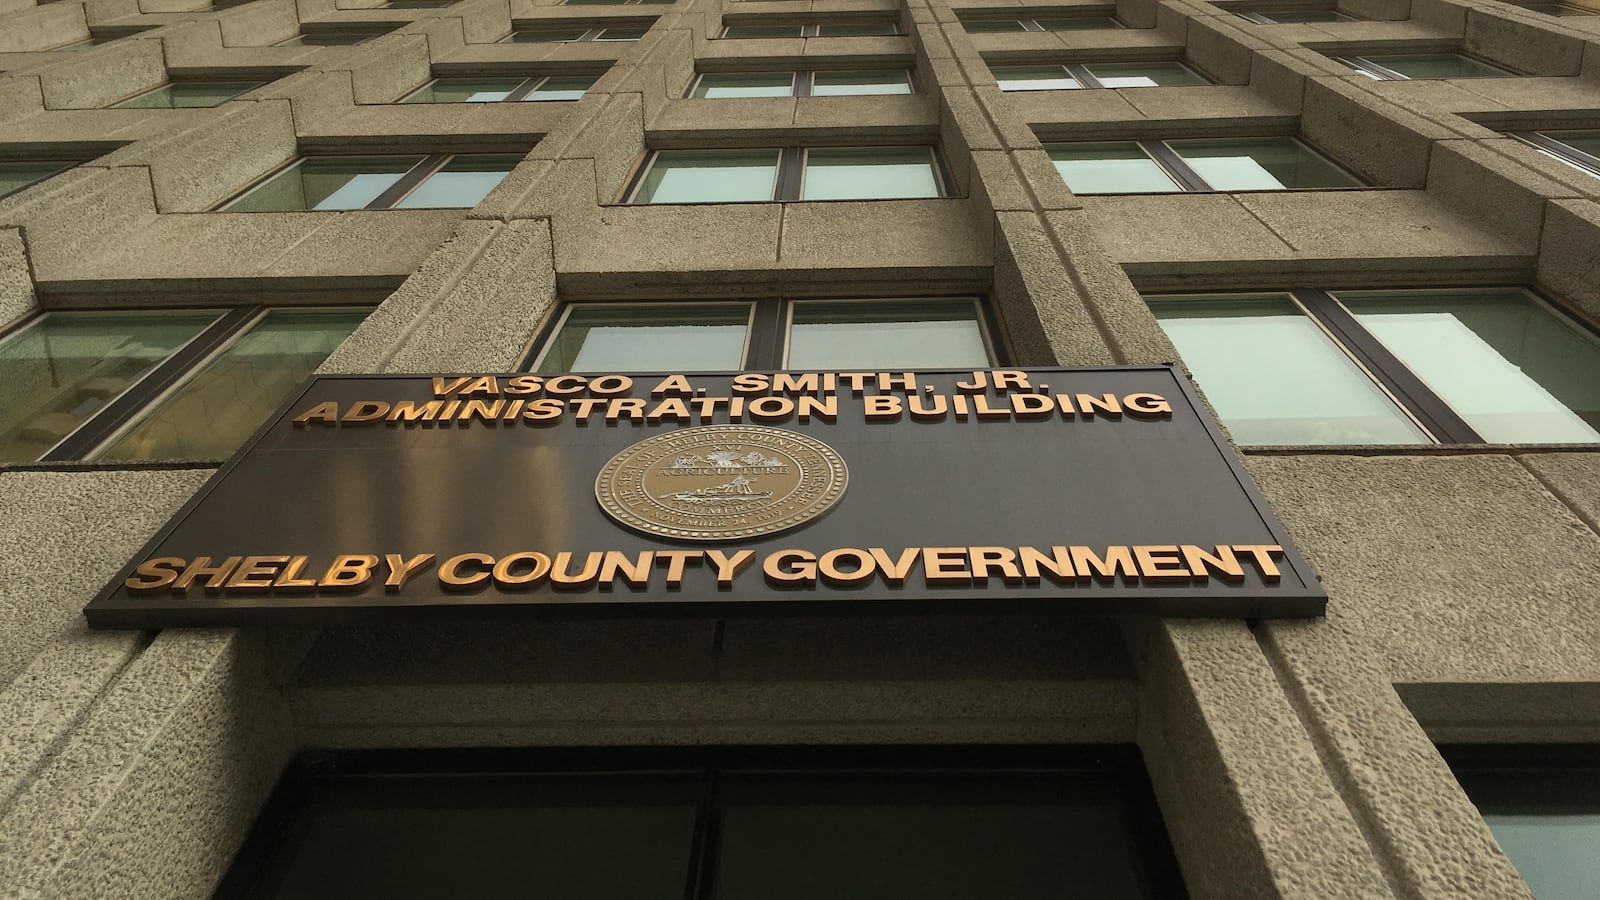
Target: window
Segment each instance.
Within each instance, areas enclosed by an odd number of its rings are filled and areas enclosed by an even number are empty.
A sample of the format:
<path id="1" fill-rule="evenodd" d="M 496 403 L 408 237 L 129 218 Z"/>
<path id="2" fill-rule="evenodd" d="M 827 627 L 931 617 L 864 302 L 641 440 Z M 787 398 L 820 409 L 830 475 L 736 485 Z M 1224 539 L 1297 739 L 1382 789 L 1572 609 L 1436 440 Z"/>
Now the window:
<path id="1" fill-rule="evenodd" d="M 170 83 L 113 104 L 111 108 L 159 108 L 214 107 L 267 83 L 259 80 L 231 80 L 227 81 L 186 81 Z"/>
<path id="2" fill-rule="evenodd" d="M 1540 2 L 1520 4 L 1527 9 L 1547 15 L 1558 17 L 1583 16 L 1600 16 L 1600 9 L 1588 8 L 1578 5 L 1555 2 Z"/>
<path id="3" fill-rule="evenodd" d="M 1260 24 L 1311 24 L 1358 21 L 1356 17 L 1328 8 L 1321 9 L 1309 8 L 1284 8 L 1282 9 L 1268 9 L 1237 13 L 1241 18 Z"/>
<path id="4" fill-rule="evenodd" d="M 0 161 L 0 199 L 73 167 L 75 162 L 56 160 L 16 160 L 14 161 Z"/>
<path id="5" fill-rule="evenodd" d="M 1149 305 L 1235 439 L 1242 444 L 1584 443 L 1600 441 L 1600 341 L 1529 293 L 1516 289 L 1477 290 L 1293 292 L 1148 298 Z"/>
<path id="6" fill-rule="evenodd" d="M 1011 66 L 1005 65 L 989 66 L 1002 91 L 1057 90 L 1088 88 L 1118 88 L 1199 85 L 1212 83 L 1183 64 L 1175 61 L 1153 61 L 1149 62 L 1114 62 L 1079 64 Z"/>
<path id="7" fill-rule="evenodd" d="M 276 46 L 340 46 L 359 45 L 378 37 L 385 33 L 380 31 L 318 31 L 299 34 L 275 45 Z"/>
<path id="8" fill-rule="evenodd" d="M 379 8 L 396 9 L 436 9 L 450 7 L 455 0 L 390 0 Z"/>
<path id="9" fill-rule="evenodd" d="M 670 4 L 676 0 L 563 0 L 563 5 L 627 5 L 650 4 Z"/>
<path id="10" fill-rule="evenodd" d="M 946 196 L 944 175 L 932 147 L 800 148 L 737 150 L 672 150 L 651 152 L 634 181 L 626 202 L 641 204 L 682 203 L 711 203 L 809 200 L 933 198 Z"/>
<path id="11" fill-rule="evenodd" d="M 1393 54 L 1334 57 L 1337 61 L 1374 80 L 1408 80 L 1495 77 L 1509 77 L 1515 73 L 1457 53 L 1445 52 Z"/>
<path id="12" fill-rule="evenodd" d="M 731 25 L 724 28 L 721 38 L 757 39 L 772 38 L 825 37 L 889 36 L 900 34 L 898 23 L 893 22 L 833 22 L 827 23 L 784 25 Z"/>
<path id="13" fill-rule="evenodd" d="M 984 313 L 973 298 L 934 299 L 675 302 L 569 304 L 563 309 L 534 368 L 541 373 L 626 371 L 728 371 L 742 369 L 825 369 L 863 367 L 987 367 L 995 362 Z"/>
<path id="14" fill-rule="evenodd" d="M 1112 16 L 1077 15 L 1045 19 L 963 19 L 963 27 L 969 33 L 1009 33 L 1029 31 L 1035 32 L 1109 29 L 1124 28 L 1123 24 Z"/>
<path id="15" fill-rule="evenodd" d="M 694 98 L 718 98 L 908 94 L 913 92 L 911 74 L 906 70 L 888 69 L 884 70 L 843 70 L 788 72 L 723 72 L 701 73 L 687 95 Z"/>
<path id="16" fill-rule="evenodd" d="M 475 206 L 522 160 L 520 156 L 496 154 L 464 155 L 344 157 L 308 157 L 299 159 L 220 208 L 229 212 L 251 212 L 412 208 L 461 208 Z"/>
<path id="17" fill-rule="evenodd" d="M 649 25 L 633 25 L 604 27 L 580 25 L 566 28 L 528 28 L 515 30 L 500 42 L 510 43 L 562 43 L 585 42 L 628 42 L 641 40 L 648 29 Z"/>
<path id="18" fill-rule="evenodd" d="M 882 900 L 999 897 L 1018 900 L 1079 896 L 1110 900 L 1175 900 L 1186 895 L 1138 751 L 1116 746 L 1094 749 L 997 750 L 928 748 L 650 750 L 540 751 L 513 756 L 488 752 L 435 753 L 429 757 L 371 754 L 326 765 L 292 765 L 216 895 L 218 900 L 371 897 L 400 899 L 447 896 L 494 898 L 536 895 L 565 898 L 878 898 Z"/>
<path id="19" fill-rule="evenodd" d="M 1600 759 L 1591 747 L 1547 745 L 1523 748 L 1472 746 L 1440 749 L 1468 797 L 1478 809 L 1494 837 L 1538 900 L 1583 900 L 1593 896 L 1595 884 L 1600 881 Z"/>
<path id="20" fill-rule="evenodd" d="M 42 313 L 0 340 L 0 461 L 92 459 L 215 458 L 230 455 L 369 313 L 367 309 L 250 309 Z"/>
<path id="21" fill-rule="evenodd" d="M 1590 130 L 1549 131 L 1521 133 L 1513 136 L 1566 163 L 1596 176 L 1600 176 L 1600 129 Z"/>
<path id="22" fill-rule="evenodd" d="M 402 99 L 401 103 L 430 103 L 577 100 L 598 80 L 599 75 L 565 75 L 503 78 L 437 78 Z"/>
<path id="23" fill-rule="evenodd" d="M 1360 186 L 1360 182 L 1347 172 L 1291 137 L 1091 142 L 1048 145 L 1047 150 L 1068 187 L 1077 194 L 1143 193 L 1198 191 L 1303 190 Z"/>

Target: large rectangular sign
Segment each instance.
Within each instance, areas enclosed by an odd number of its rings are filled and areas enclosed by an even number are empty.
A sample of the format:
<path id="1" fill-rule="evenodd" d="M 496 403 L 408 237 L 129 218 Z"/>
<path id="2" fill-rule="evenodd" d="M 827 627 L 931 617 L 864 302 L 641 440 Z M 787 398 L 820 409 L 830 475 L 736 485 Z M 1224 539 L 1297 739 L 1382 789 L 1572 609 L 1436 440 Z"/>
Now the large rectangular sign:
<path id="1" fill-rule="evenodd" d="M 1060 611 L 1208 616 L 1321 615 L 1327 598 L 1180 374 L 1168 367 L 1094 369 L 610 375 L 325 376 L 313 378 L 85 609 L 95 627 L 132 627 L 525 615 Z"/>

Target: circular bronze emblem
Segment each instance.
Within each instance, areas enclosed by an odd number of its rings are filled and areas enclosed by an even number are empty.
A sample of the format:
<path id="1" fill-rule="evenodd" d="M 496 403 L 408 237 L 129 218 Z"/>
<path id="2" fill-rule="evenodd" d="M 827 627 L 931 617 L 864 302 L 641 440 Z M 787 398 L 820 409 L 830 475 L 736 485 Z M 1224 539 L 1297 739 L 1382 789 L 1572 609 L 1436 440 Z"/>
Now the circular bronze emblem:
<path id="1" fill-rule="evenodd" d="M 606 514 L 625 526 L 655 535 L 684 540 L 724 541 L 772 534 L 792 528 L 823 514 L 841 498 L 848 480 L 845 462 L 831 447 L 809 436 L 773 427 L 718 425 L 686 428 L 651 437 L 619 453 L 604 466 L 596 480 L 596 497 Z"/>

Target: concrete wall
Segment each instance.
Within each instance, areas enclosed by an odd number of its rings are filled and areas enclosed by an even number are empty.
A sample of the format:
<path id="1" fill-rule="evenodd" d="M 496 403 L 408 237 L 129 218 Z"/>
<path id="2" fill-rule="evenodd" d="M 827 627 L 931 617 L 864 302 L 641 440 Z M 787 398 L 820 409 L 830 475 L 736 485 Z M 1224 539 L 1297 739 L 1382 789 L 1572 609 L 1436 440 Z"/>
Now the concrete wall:
<path id="1" fill-rule="evenodd" d="M 259 0 L 216 12 L 184 2 L 91 1 L 0 5 L 0 156 L 67 154 L 82 166 L 0 201 L 0 324 L 41 308 L 383 300 L 324 368 L 342 373 L 495 370 L 514 366 L 553 304 L 563 299 L 984 293 L 995 307 L 1014 361 L 1028 365 L 1154 363 L 1178 358 L 1140 298 L 1140 290 L 1526 284 L 1580 313 L 1600 317 L 1600 182 L 1501 135 L 1521 127 L 1600 127 L 1600 19 L 1556 19 L 1493 0 L 1343 0 L 1365 22 L 1259 26 L 1205 0 L 1121 0 L 1122 31 L 968 35 L 956 12 L 1023 14 L 1082 5 L 991 0 L 681 0 L 673 5 L 564 7 L 525 0 L 464 0 L 441 10 L 393 10 L 334 0 Z M 1309 622 L 1005 619 L 729 623 L 720 643 L 698 622 L 224 632 L 89 633 L 77 609 L 207 477 L 207 467 L 0 466 L 0 884 L 6 897 L 208 897 L 281 769 L 297 748 L 684 743 L 1136 742 L 1143 751 L 1189 887 L 1195 897 L 1526 897 L 1528 893 L 1441 760 L 1431 741 L 1600 741 L 1600 620 L 1591 614 L 1600 561 L 1600 454 L 1594 447 L 1248 450 L 1244 460 L 1330 590 L 1329 617 Z M 937 144 L 952 174 L 956 195 L 941 200 L 630 208 L 612 203 L 647 148 L 871 141 Z M 1341 192 L 1075 197 L 1056 176 L 1040 141 L 1297 133 L 1370 183 Z M 473 210 L 246 214 L 208 212 L 301 152 L 510 150 L 525 160 Z M 910 97 L 707 101 L 681 97 L 696 67 L 795 67 L 828 62 L 912 66 L 922 91 Z M 1195 87 L 1014 94 L 1000 92 L 986 62 L 1183 59 L 1219 83 Z M 596 70 L 608 73 L 575 104 L 394 105 L 435 72 Z M 1529 74 L 1526 78 L 1374 83 L 1328 57 L 1387 48 L 1457 48 Z M 271 83 L 212 110 L 114 110 L 103 106 L 181 74 L 255 73 Z M 725 15 L 744 21 L 876 16 L 901 22 L 902 37 L 746 41 L 716 40 Z M 640 43 L 499 44 L 514 24 L 653 20 Z M 300 29 L 368 25 L 389 33 L 357 47 L 277 47 Z M 89 36 L 130 35 L 92 49 L 51 50 Z"/>

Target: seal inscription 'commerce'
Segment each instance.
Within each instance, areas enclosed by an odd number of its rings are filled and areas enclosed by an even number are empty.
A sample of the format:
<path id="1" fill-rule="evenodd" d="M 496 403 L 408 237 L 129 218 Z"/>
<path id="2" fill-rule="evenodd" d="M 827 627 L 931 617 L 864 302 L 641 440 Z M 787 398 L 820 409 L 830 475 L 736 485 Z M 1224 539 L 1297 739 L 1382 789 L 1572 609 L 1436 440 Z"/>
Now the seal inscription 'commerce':
<path id="1" fill-rule="evenodd" d="M 842 497 L 848 479 L 845 461 L 827 444 L 805 435 L 781 429 L 756 426 L 720 425 L 685 428 L 654 436 L 627 448 L 607 462 L 596 478 L 596 496 L 603 511 L 617 522 L 636 530 L 673 539 L 704 541 L 728 541 L 767 535 L 793 528 L 825 513 Z"/>

